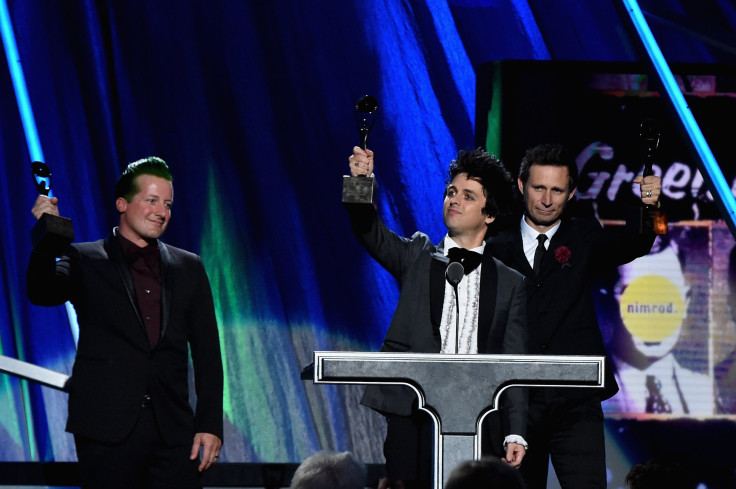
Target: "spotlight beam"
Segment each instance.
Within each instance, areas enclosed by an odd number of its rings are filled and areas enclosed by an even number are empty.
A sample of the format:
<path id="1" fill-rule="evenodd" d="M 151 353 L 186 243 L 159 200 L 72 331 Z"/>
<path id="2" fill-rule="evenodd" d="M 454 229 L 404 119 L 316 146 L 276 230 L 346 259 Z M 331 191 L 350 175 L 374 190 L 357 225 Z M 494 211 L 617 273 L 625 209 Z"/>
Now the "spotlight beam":
<path id="1" fill-rule="evenodd" d="M 686 136 L 686 140 L 695 159 L 699 169 L 732 235 L 736 238 L 736 200 L 714 156 L 690 110 L 686 101 L 652 33 L 636 0 L 622 0 L 622 4 L 625 11 L 624 21 L 628 20 L 636 33 L 655 75 L 663 89 L 662 97 L 669 102 L 670 107 L 676 116 L 675 123 Z"/>

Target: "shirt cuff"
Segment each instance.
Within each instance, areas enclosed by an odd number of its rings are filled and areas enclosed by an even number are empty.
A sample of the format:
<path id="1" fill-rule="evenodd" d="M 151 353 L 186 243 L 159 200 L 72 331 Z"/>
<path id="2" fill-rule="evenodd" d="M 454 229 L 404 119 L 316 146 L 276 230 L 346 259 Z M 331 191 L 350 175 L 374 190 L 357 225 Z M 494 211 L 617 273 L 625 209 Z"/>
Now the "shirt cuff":
<path id="1" fill-rule="evenodd" d="M 513 435 L 513 434 L 505 437 L 503 445 L 505 449 L 509 443 L 516 443 L 522 445 L 526 449 L 528 449 L 528 445 L 524 438 L 518 435 Z"/>

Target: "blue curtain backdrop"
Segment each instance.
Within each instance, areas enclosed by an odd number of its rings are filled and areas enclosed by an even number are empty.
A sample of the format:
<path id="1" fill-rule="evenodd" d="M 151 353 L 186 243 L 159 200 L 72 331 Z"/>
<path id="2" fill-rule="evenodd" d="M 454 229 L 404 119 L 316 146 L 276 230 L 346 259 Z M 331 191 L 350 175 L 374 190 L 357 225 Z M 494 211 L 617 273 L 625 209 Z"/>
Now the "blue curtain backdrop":
<path id="1" fill-rule="evenodd" d="M 314 350 L 377 350 L 397 299 L 395 282 L 367 256 L 352 236 L 340 200 L 340 184 L 351 149 L 358 140 L 352 106 L 361 95 L 372 94 L 380 101 L 379 117 L 368 143 L 376 151 L 380 209 L 389 226 L 405 235 L 421 229 L 438 241 L 444 233 L 440 209 L 446 166 L 458 149 L 474 146 L 475 68 L 485 62 L 506 59 L 603 61 L 639 61 L 639 52 L 630 40 L 614 1 L 414 0 L 244 0 L 92 1 L 9 0 L 9 8 L 41 141 L 62 215 L 73 219 L 77 240 L 96 240 L 106 235 L 117 221 L 111 193 L 116 177 L 128 162 L 153 154 L 168 161 L 175 176 L 175 206 L 165 241 L 202 254 L 214 289 L 226 372 L 226 442 L 221 460 L 236 462 L 296 462 L 320 448 L 351 450 L 366 462 L 381 462 L 382 418 L 358 406 L 361 387 L 313 385 L 298 378 Z M 35 308 L 25 299 L 25 271 L 33 219 L 29 211 L 36 196 L 29 172 L 30 159 L 4 56 L 0 65 L 0 240 L 0 353 L 69 374 L 76 348 L 66 308 Z M 64 432 L 67 395 L 4 375 L 0 377 L 0 461 L 75 461 L 72 437 Z M 650 0 L 641 3 L 669 62 L 730 63 L 735 61 L 736 8 L 730 0 Z M 665 19 L 684 19 L 685 31 Z"/>

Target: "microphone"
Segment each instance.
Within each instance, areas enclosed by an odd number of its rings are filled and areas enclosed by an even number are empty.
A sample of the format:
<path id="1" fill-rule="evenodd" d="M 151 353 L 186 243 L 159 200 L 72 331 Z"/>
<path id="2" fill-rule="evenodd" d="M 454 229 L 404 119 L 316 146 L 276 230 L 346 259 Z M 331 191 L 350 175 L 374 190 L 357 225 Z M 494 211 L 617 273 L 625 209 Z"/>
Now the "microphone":
<path id="1" fill-rule="evenodd" d="M 450 283 L 455 289 L 462 279 L 464 275 L 464 269 L 461 263 L 457 262 L 451 262 L 448 266 L 446 270 L 446 280 Z"/>
<path id="2" fill-rule="evenodd" d="M 459 308 L 458 289 L 458 285 L 464 276 L 464 269 L 461 263 L 457 262 L 452 262 L 447 267 L 445 275 L 447 280 L 452 286 L 454 290 L 456 307 L 456 330 L 455 353 L 459 353 Z"/>

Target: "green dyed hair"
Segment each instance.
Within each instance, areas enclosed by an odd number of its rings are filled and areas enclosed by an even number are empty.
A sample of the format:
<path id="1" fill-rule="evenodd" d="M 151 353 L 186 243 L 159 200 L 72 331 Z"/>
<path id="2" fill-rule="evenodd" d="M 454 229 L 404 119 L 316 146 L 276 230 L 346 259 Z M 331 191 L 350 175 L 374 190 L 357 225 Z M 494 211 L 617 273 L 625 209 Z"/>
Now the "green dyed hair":
<path id="1" fill-rule="evenodd" d="M 151 175 L 165 179 L 170 182 L 174 180 L 168 166 L 163 159 L 155 156 L 150 156 L 130 163 L 122 173 L 115 186 L 115 199 L 122 197 L 128 202 L 131 202 L 135 195 L 140 192 L 140 188 L 137 182 L 137 177 L 141 175 Z"/>

